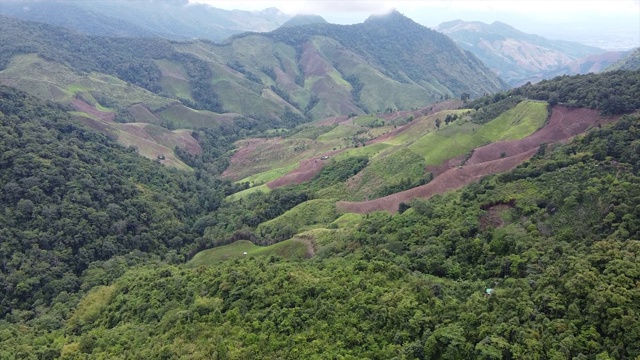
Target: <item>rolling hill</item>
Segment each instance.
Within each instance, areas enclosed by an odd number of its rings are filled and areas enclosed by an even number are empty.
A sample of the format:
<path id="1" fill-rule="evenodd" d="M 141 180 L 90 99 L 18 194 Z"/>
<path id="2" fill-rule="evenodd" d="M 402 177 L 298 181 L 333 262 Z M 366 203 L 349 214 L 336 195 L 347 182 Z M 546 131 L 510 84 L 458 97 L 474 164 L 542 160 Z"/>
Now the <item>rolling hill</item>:
<path id="1" fill-rule="evenodd" d="M 583 63 L 593 63 L 595 59 L 587 60 L 580 60 L 589 56 L 605 53 L 602 49 L 567 41 L 550 40 L 537 35 L 527 34 L 516 29 L 509 25 L 499 22 L 488 24 L 480 22 L 467 22 L 459 20 L 442 23 L 438 26 L 437 30 L 451 37 L 462 48 L 473 53 L 490 68 L 498 74 L 512 86 L 520 85 L 530 81 L 534 82 L 557 75 L 562 71 L 570 75 L 590 72 L 592 66 L 583 65 Z M 600 70 L 617 60 L 616 55 L 611 55 L 600 58 L 599 62 L 605 62 L 596 69 Z M 581 66 L 576 66 L 575 61 L 579 61 Z"/>

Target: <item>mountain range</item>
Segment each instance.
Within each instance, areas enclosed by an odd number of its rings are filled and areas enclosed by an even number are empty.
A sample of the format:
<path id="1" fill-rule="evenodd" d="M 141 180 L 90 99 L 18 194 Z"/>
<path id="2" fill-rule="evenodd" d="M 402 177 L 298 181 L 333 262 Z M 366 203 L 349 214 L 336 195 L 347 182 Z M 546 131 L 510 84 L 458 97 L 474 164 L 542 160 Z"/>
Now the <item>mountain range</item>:
<path id="1" fill-rule="evenodd" d="M 160 37 L 175 40 L 206 39 L 214 41 L 222 41 L 232 35 L 248 31 L 271 31 L 282 25 L 291 17 L 274 8 L 269 8 L 259 11 L 224 10 L 207 5 L 191 3 L 187 0 L 158 0 L 114 1 L 103 0 L 87 1 L 52 0 L 44 1 L 18 0 L 0 2 L 0 14 L 23 20 L 36 21 L 69 28 L 88 35 L 137 37 Z"/>
<path id="2" fill-rule="evenodd" d="M 171 42 L 160 39 L 106 38 L 80 34 L 62 28 L 5 18 L 2 22 L 3 53 L 0 66 L 11 68 L 12 55 L 36 53 L 41 59 L 74 72 L 95 72 L 108 74 L 167 98 L 179 99 L 185 105 L 218 113 L 231 113 L 272 118 L 283 116 L 285 110 L 314 119 L 331 116 L 383 111 L 390 109 L 409 109 L 450 97 L 458 97 L 465 93 L 476 96 L 506 88 L 505 84 L 473 55 L 462 50 L 444 35 L 417 24 L 397 12 L 383 17 L 373 17 L 362 24 L 346 26 L 327 24 L 317 24 L 281 28 L 269 33 L 247 33 L 233 37 L 223 44 L 215 44 L 207 41 Z M 60 79 L 52 84 L 63 89 L 69 85 Z M 118 111 L 124 111 L 132 103 L 116 105 Z M 104 107 L 113 102 L 105 95 Z"/>
<path id="3" fill-rule="evenodd" d="M 460 47 L 473 53 L 482 61 L 512 86 L 523 84 L 530 81 L 534 82 L 560 75 L 566 74 L 570 75 L 601 71 L 608 66 L 621 59 L 627 53 L 622 51 L 607 52 L 598 48 L 568 41 L 552 40 L 536 35 L 524 33 L 502 22 L 495 22 L 491 24 L 455 20 L 438 25 L 437 30 L 453 38 Z"/>
<path id="4" fill-rule="evenodd" d="M 638 359 L 640 349 L 640 70 L 615 70 L 549 79 L 512 88 L 474 55 L 443 34 L 426 28 L 397 12 L 373 17 L 358 25 L 332 25 L 317 17 L 294 17 L 273 31 L 238 33 L 221 42 L 167 37 L 160 10 L 138 24 L 85 11 L 87 28 L 123 32 L 118 36 L 92 35 L 82 30 L 0 16 L 0 359 L 521 359 Z M 142 5 L 176 10 L 176 30 L 189 21 L 184 1 L 113 2 L 113 9 Z M 602 69 L 604 62 L 597 54 L 584 57 L 565 71 Z M 637 51 L 612 66 L 637 68 Z M 69 1 L 64 4 L 86 10 L 95 5 Z"/>

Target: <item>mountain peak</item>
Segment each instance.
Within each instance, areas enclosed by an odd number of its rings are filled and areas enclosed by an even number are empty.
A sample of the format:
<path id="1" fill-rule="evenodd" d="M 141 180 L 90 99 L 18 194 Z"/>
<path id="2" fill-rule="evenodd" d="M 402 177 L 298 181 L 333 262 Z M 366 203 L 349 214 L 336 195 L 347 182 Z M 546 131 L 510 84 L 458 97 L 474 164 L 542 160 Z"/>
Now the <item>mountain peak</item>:
<path id="1" fill-rule="evenodd" d="M 280 26 L 283 27 L 288 27 L 308 25 L 315 24 L 327 24 L 328 22 L 322 17 L 318 15 L 306 15 L 300 14 L 296 15 Z"/>
<path id="2" fill-rule="evenodd" d="M 367 18 L 364 23 L 383 22 L 387 22 L 403 20 L 408 20 L 413 21 L 401 13 L 396 9 L 393 9 L 389 12 L 384 14 L 376 15 L 372 15 Z"/>

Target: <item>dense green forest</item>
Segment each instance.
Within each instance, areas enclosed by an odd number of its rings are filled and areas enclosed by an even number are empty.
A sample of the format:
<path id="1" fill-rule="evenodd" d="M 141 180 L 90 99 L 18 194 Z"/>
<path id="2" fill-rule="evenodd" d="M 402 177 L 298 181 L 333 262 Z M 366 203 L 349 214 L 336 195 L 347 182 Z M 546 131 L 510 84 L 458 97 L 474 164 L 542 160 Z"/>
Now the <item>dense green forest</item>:
<path id="1" fill-rule="evenodd" d="M 204 172 L 187 173 L 169 169 L 138 156 L 134 149 L 125 149 L 106 137 L 72 122 L 66 112 L 57 105 L 46 105 L 23 93 L 7 87 L 0 87 L 0 187 L 2 191 L 0 206 L 0 261 L 2 268 L 0 283 L 4 290 L 0 295 L 0 314 L 4 316 L 11 312 L 32 311 L 36 305 L 46 306 L 61 293 L 78 291 L 80 284 L 79 276 L 94 263 L 135 251 L 139 258 L 160 257 L 170 262 L 180 262 L 183 248 L 198 234 L 191 229 L 197 217 L 217 209 L 225 196 L 234 191 L 234 185 L 211 177 Z"/>
<path id="2" fill-rule="evenodd" d="M 464 105 L 466 107 L 472 107 L 479 111 L 473 114 L 474 122 L 483 123 L 497 116 L 515 105 L 524 98 L 547 101 L 551 105 L 561 104 L 567 106 L 589 108 L 599 110 L 604 115 L 611 115 L 628 113 L 640 108 L 640 70 L 630 71 L 617 70 L 600 74 L 592 74 L 569 76 L 561 76 L 535 84 L 528 83 L 522 86 L 508 91 L 484 96 Z"/>
<path id="3" fill-rule="evenodd" d="M 240 239 L 269 243 L 295 236 L 298 229 L 269 222 L 299 204 L 317 204 L 316 213 L 327 213 L 329 202 L 308 202 L 323 188 L 352 176 L 367 164 L 366 156 L 332 162 L 310 183 L 251 195 L 238 202 L 224 199 L 246 186 L 222 181 L 201 170 L 190 173 L 165 168 L 72 121 L 60 105 L 44 103 L 12 88 L 0 87 L 0 213 L 0 358 L 43 359 L 66 358 L 188 358 L 193 359 L 298 358 L 461 359 L 633 359 L 640 355 L 640 258 L 640 116 L 627 114 L 613 125 L 596 128 L 567 144 L 540 148 L 536 156 L 509 173 L 490 176 L 460 190 L 404 205 L 402 214 L 375 213 L 361 217 L 350 226 L 329 226 L 301 236 L 313 237 L 315 257 L 295 261 L 278 256 L 248 257 L 195 268 L 185 263 L 199 249 Z M 637 72 L 561 78 L 479 100 L 471 106 L 490 107 L 511 96 L 542 97 L 555 92 L 562 103 L 591 104 L 591 91 L 569 91 L 576 84 L 614 90 L 610 94 L 633 102 L 638 81 Z M 619 112 L 637 104 L 613 108 Z"/>

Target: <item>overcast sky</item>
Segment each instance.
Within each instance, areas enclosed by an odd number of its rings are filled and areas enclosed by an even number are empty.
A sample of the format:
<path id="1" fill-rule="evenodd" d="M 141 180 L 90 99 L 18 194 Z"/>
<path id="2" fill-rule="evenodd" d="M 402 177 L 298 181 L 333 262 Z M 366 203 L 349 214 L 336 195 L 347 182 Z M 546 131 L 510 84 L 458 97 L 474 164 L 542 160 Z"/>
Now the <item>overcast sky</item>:
<path id="1" fill-rule="evenodd" d="M 640 0 L 472 0 L 340 0 L 189 0 L 208 4 L 221 9 L 260 10 L 270 7 L 275 7 L 289 14 L 307 13 L 321 15 L 330 23 L 347 24 L 361 23 L 370 15 L 384 13 L 394 8 L 419 23 L 432 28 L 443 22 L 457 19 L 486 22 L 501 21 L 528 33 L 534 33 L 551 38 L 579 41 L 609 49 L 631 48 L 640 46 Z"/>

